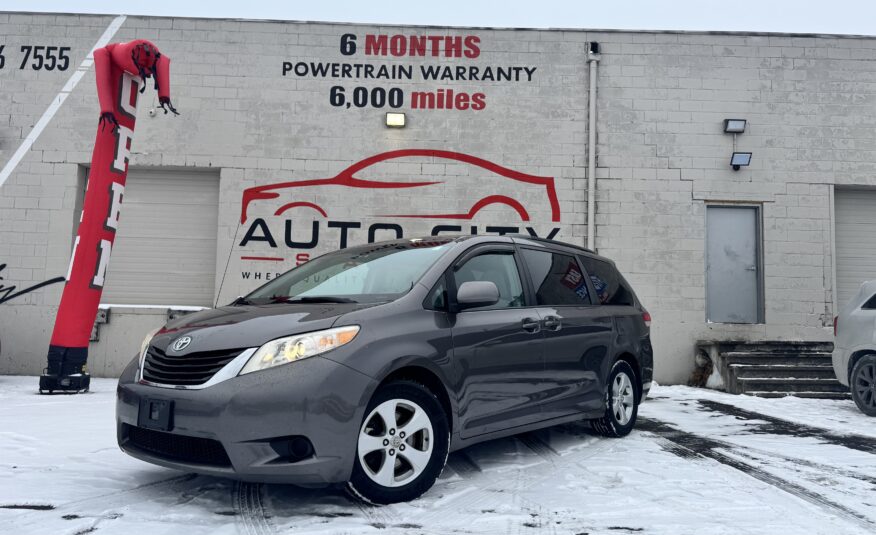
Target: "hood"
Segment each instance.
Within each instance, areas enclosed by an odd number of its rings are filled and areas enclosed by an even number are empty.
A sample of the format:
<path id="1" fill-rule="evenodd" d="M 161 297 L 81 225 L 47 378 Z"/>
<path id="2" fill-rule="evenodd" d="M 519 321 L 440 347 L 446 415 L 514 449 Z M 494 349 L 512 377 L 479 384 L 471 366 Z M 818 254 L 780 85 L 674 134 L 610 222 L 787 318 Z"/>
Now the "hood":
<path id="1" fill-rule="evenodd" d="M 317 304 L 285 304 L 238 306 L 229 306 L 206 310 L 187 315 L 170 322 L 153 337 L 151 344 L 164 351 L 175 340 L 185 334 L 193 339 L 188 347 L 176 354 L 258 347 L 271 340 L 290 335 L 330 328 L 342 314 L 378 305 L 373 303 L 321 303 Z"/>

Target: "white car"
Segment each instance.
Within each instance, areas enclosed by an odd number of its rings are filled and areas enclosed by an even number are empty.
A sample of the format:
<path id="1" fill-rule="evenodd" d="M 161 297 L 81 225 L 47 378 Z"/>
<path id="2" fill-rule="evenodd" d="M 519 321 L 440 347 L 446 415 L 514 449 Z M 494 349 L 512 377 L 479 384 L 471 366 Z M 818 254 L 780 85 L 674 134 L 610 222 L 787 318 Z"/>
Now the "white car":
<path id="1" fill-rule="evenodd" d="M 876 416 L 876 280 L 863 283 L 855 297 L 849 301 L 834 320 L 835 347 L 832 356 L 833 365 L 837 378 L 841 383 L 850 387 L 852 397 L 861 411 L 870 416 Z"/>

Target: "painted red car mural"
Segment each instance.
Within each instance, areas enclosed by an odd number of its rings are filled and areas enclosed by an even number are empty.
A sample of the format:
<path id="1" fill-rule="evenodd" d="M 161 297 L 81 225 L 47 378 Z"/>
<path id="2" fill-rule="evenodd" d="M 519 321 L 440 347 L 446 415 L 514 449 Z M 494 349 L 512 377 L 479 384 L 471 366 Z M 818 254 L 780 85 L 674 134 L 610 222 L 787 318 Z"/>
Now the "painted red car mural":
<path id="1" fill-rule="evenodd" d="M 423 188 L 443 183 L 439 181 L 409 182 L 368 180 L 357 178 L 355 174 L 380 162 L 407 157 L 430 157 L 471 164 L 507 179 L 536 185 L 549 202 L 552 222 L 560 222 L 560 210 L 553 177 L 544 177 L 524 173 L 507 168 L 481 158 L 462 153 L 442 150 L 422 149 L 404 149 L 381 153 L 362 160 L 350 166 L 331 178 L 292 181 L 251 187 L 243 191 L 240 223 L 246 223 L 250 204 L 255 201 L 278 199 L 287 189 L 314 186 L 338 185 L 352 188 L 375 189 L 400 189 Z M 530 221 L 530 214 L 522 202 L 507 195 L 498 193 L 486 196 L 474 202 L 468 211 L 463 213 L 397 214 L 372 214 L 378 216 L 404 218 L 429 219 L 448 219 L 471 220 L 482 209 L 491 205 L 505 205 L 514 209 L 523 221 Z M 278 208 L 273 214 L 278 216 L 293 208 L 300 207 L 308 207 L 327 217 L 325 210 L 316 204 L 309 202 L 292 200 Z"/>

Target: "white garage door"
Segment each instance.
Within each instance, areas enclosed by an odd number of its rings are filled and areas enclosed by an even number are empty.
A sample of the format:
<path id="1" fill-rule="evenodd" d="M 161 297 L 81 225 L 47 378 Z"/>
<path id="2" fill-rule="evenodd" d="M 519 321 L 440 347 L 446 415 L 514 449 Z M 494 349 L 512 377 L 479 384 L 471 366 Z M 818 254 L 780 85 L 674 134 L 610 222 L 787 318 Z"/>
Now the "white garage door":
<path id="1" fill-rule="evenodd" d="M 211 305 L 213 300 L 216 260 L 219 184 L 218 175 L 180 171 L 154 171 L 130 170 L 127 178 L 118 227 L 101 302 L 110 304 L 169 305 Z"/>
<path id="2" fill-rule="evenodd" d="M 835 196 L 836 269 L 837 273 L 838 306 L 842 308 L 857 292 L 863 281 L 876 279 L 876 191 L 864 190 L 837 190 Z"/>

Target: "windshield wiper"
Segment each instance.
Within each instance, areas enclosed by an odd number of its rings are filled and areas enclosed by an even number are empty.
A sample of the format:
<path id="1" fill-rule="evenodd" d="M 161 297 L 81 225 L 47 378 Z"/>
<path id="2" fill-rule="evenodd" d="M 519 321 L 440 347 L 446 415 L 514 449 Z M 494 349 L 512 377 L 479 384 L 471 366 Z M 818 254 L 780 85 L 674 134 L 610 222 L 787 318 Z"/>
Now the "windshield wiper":
<path id="1" fill-rule="evenodd" d="M 301 296 L 299 297 L 295 297 L 283 298 L 283 300 L 273 301 L 275 302 L 292 303 L 358 303 L 355 300 L 343 297 L 325 296 Z"/>
<path id="2" fill-rule="evenodd" d="M 256 304 L 254 303 L 245 297 L 241 296 L 239 296 L 233 301 L 229 304 L 229 306 L 252 305 Z"/>

